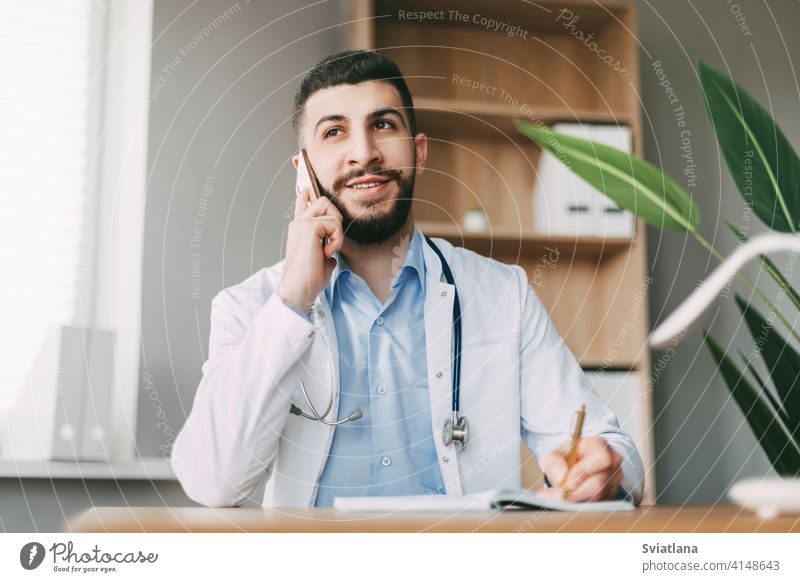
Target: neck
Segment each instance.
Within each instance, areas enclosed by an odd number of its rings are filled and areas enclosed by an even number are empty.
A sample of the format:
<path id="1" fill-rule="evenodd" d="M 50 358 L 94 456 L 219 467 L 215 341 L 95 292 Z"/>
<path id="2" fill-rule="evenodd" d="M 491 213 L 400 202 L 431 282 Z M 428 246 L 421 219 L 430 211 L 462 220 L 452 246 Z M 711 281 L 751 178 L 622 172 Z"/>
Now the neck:
<path id="1" fill-rule="evenodd" d="M 414 227 L 413 216 L 410 212 L 408 219 L 401 229 L 382 243 L 362 245 L 346 237 L 340 250 L 351 270 L 362 278 L 381 302 L 385 302 L 390 295 L 391 283 L 395 273 L 393 267 L 403 263 L 413 235 Z"/>

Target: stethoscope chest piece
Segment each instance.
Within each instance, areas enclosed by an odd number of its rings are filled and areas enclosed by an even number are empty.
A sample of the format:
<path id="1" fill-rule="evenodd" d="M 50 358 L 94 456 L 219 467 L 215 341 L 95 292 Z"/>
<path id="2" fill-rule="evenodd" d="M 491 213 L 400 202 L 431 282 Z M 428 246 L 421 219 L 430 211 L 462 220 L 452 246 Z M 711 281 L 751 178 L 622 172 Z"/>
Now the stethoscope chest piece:
<path id="1" fill-rule="evenodd" d="M 454 414 L 452 418 L 447 419 L 444 424 L 442 434 L 442 439 L 445 446 L 449 446 L 451 443 L 455 443 L 456 451 L 460 452 L 464 450 L 469 438 L 469 425 L 466 417 Z"/>

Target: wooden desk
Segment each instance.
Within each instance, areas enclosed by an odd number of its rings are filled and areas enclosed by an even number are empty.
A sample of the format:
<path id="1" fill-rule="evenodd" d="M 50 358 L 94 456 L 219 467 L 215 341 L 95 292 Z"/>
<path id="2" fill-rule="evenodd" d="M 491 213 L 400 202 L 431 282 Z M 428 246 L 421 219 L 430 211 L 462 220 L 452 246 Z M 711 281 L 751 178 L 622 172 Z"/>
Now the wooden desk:
<path id="1" fill-rule="evenodd" d="M 800 516 L 787 516 L 764 520 L 734 505 L 640 506 L 635 512 L 608 514 L 575 514 L 556 512 L 507 511 L 451 514 L 441 513 L 398 513 L 391 515 L 341 512 L 326 508 L 227 508 L 219 509 L 197 508 L 93 508 L 65 522 L 65 532 L 534 532 L 605 533 L 618 532 L 706 532 L 800 532 Z"/>

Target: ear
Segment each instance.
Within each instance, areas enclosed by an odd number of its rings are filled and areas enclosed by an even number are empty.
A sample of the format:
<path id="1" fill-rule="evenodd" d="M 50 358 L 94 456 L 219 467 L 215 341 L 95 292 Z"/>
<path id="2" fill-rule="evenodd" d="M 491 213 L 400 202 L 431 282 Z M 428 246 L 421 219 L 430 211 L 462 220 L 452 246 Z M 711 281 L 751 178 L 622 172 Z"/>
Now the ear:
<path id="1" fill-rule="evenodd" d="M 299 161 L 299 154 L 300 153 L 296 154 L 292 157 L 292 162 L 295 169 L 299 168 L 298 167 Z"/>
<path id="2" fill-rule="evenodd" d="M 427 136 L 422 133 L 418 133 L 414 139 L 416 154 L 416 168 L 415 175 L 420 176 L 424 172 L 428 151 L 428 143 Z"/>

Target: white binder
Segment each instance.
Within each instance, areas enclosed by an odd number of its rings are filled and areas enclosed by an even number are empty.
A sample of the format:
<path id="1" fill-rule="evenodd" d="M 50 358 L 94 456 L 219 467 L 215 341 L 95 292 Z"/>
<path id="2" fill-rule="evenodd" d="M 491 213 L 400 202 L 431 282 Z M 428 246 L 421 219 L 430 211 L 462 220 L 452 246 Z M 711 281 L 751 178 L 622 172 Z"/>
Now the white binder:
<path id="1" fill-rule="evenodd" d="M 534 187 L 534 223 L 538 231 L 548 235 L 564 235 L 610 237 L 629 237 L 633 235 L 635 220 L 631 213 L 619 209 L 611 200 L 575 174 L 553 154 L 543 151 L 539 160 L 537 180 Z M 630 128 L 624 126 L 617 126 L 569 123 L 557 123 L 552 128 L 554 132 L 604 144 L 630 153 L 632 145 Z"/>
<path id="2" fill-rule="evenodd" d="M 71 326 L 60 326 L 53 329 L 46 337 L 30 371 L 16 403 L 6 414 L 5 423 L 0 419 L 3 457 L 20 460 L 85 460 L 107 461 L 106 449 L 110 449 L 110 429 L 113 352 L 113 333 L 109 331 Z"/>

